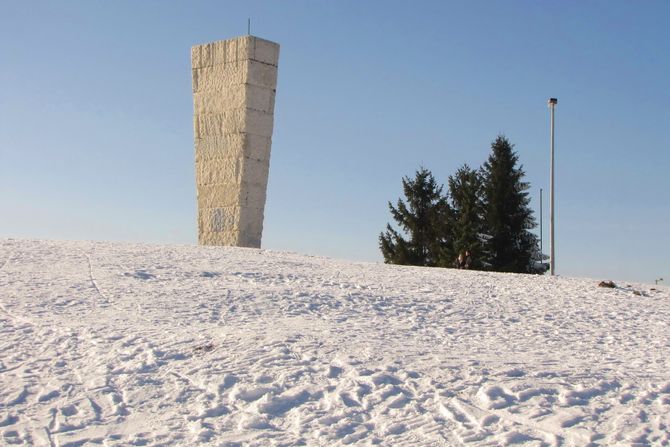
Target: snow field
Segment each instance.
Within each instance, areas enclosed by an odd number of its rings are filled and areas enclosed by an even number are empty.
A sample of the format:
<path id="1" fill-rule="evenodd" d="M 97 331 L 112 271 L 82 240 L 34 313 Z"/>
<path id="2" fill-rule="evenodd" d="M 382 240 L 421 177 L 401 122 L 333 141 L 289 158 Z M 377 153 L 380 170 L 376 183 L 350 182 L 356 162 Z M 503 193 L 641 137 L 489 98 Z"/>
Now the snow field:
<path id="1" fill-rule="evenodd" d="M 613 289 L 597 288 L 598 280 L 546 277 L 353 263 L 287 253 L 235 248 L 11 240 L 0 240 L 0 444 L 65 446 L 94 445 L 213 445 L 222 446 L 311 445 L 530 445 L 670 445 L 670 294 L 667 287 L 634 285 Z"/>

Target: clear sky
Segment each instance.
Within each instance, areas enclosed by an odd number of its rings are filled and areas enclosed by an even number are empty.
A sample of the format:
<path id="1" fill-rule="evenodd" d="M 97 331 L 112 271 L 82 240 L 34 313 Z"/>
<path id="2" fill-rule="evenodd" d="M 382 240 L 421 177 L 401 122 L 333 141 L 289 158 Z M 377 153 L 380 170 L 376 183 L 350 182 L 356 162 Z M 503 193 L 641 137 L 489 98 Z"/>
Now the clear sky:
<path id="1" fill-rule="evenodd" d="M 249 17 L 253 34 L 281 44 L 270 175 L 262 247 L 356 260 L 381 261 L 377 237 L 391 218 L 386 204 L 401 196 L 401 177 L 425 165 L 442 183 L 464 163 L 478 168 L 488 156 L 491 141 L 502 132 L 514 143 L 532 188 L 532 205 L 539 220 L 539 189 L 544 188 L 544 243 L 548 250 L 549 128 L 548 97 L 556 97 L 556 262 L 558 274 L 650 282 L 662 276 L 670 284 L 670 1 L 592 1 L 276 1 L 0 1 L 0 237 L 109 240 L 196 244 L 195 195 L 190 46 L 245 34 Z"/>

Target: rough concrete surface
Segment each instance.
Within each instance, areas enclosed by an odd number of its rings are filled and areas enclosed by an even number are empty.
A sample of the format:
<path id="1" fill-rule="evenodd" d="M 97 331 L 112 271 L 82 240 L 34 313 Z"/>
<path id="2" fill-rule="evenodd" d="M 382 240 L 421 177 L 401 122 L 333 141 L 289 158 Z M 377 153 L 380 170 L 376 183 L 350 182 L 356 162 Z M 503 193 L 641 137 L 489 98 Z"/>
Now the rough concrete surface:
<path id="1" fill-rule="evenodd" d="M 201 245 L 228 245 L 259 248 L 261 243 L 269 166 L 277 76 L 279 44 L 248 35 L 228 40 L 194 46 L 191 51 L 194 112 L 195 161 L 198 214 L 198 240 Z"/>

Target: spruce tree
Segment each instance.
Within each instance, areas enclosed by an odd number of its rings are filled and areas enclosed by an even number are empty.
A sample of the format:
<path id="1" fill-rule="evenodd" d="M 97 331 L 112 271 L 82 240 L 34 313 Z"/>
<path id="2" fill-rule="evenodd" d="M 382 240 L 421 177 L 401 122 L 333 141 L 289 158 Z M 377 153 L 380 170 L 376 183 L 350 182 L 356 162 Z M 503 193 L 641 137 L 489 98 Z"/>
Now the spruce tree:
<path id="1" fill-rule="evenodd" d="M 403 190 L 406 201 L 399 199 L 395 207 L 389 202 L 389 208 L 394 219 L 406 237 L 387 224 L 387 230 L 381 233 L 379 239 L 380 248 L 386 263 L 424 266 L 440 266 L 449 255 L 445 253 L 448 249 L 449 242 L 448 235 L 450 209 L 446 198 L 442 194 L 442 186 L 438 186 L 431 172 L 424 168 L 420 168 L 416 173 L 414 179 L 405 176 L 402 180 Z"/>
<path id="2" fill-rule="evenodd" d="M 465 163 L 448 181 L 450 202 L 453 215 L 452 232 L 453 253 L 457 254 L 468 251 L 472 260 L 471 268 L 479 269 L 485 266 L 482 240 L 483 226 L 483 210 L 481 197 L 482 191 L 482 182 L 479 172 L 472 169 Z"/>
<path id="3" fill-rule="evenodd" d="M 513 149 L 513 145 L 503 136 L 498 136 L 491 146 L 492 151 L 487 161 L 482 167 L 483 189 L 484 224 L 487 235 L 485 246 L 487 260 L 492 270 L 506 272 L 531 273 L 536 272 L 531 259 L 537 245 L 537 237 L 528 231 L 536 226 L 532 211 L 529 207 L 528 189 L 530 185 L 522 180 L 525 174 L 521 165 L 517 167 L 518 157 Z"/>

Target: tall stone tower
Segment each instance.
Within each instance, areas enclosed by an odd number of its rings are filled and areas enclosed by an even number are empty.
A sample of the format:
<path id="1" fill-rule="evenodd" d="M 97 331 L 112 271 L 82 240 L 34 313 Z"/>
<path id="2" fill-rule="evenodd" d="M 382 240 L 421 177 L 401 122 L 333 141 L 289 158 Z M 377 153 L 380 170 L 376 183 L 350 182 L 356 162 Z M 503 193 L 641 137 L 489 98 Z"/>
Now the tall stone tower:
<path id="1" fill-rule="evenodd" d="M 279 44 L 248 35 L 192 47 L 192 78 L 194 101 L 194 126 L 199 245 L 225 245 L 260 248 L 268 177 L 278 64 Z"/>

